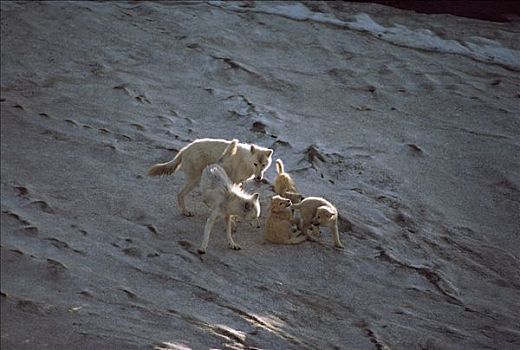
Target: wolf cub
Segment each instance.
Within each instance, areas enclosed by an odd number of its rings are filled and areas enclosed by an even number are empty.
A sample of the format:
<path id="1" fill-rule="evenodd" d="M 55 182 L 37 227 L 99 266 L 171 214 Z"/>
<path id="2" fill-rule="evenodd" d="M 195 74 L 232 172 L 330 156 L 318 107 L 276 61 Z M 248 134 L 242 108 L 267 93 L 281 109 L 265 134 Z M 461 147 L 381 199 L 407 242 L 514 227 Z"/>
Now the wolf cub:
<path id="1" fill-rule="evenodd" d="M 290 199 L 294 203 L 299 203 L 303 198 L 299 192 L 293 180 L 289 174 L 285 172 L 283 163 L 281 159 L 277 159 L 276 162 L 277 176 L 275 180 L 274 188 L 274 192 L 278 195 L 282 197 Z"/>
<path id="2" fill-rule="evenodd" d="M 329 202 L 323 198 L 319 197 L 307 197 L 297 204 L 292 205 L 292 208 L 300 210 L 300 230 L 308 235 L 310 240 L 315 239 L 310 235 L 308 230 L 312 225 L 317 227 L 322 226 L 330 228 L 333 236 L 335 246 L 339 248 L 344 248 L 344 247 L 339 238 L 338 223 L 338 213 L 336 208 Z"/>
<path id="3" fill-rule="evenodd" d="M 291 212 L 291 200 L 278 195 L 274 195 L 271 200 L 270 215 L 266 221 L 265 236 L 266 240 L 272 243 L 279 244 L 297 244 L 307 240 L 307 235 L 299 235 L 300 231 L 298 230 L 293 230 L 293 224 L 297 223 L 293 219 Z"/>

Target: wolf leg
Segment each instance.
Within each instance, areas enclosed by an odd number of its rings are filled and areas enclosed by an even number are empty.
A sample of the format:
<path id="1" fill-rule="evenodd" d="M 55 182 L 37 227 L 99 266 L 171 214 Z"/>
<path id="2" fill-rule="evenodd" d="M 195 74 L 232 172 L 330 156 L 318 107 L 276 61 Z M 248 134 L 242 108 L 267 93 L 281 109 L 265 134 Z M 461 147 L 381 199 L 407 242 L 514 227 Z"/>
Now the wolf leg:
<path id="1" fill-rule="evenodd" d="M 344 245 L 341 242 L 339 236 L 338 228 L 337 223 L 332 227 L 332 232 L 334 240 L 334 243 L 335 247 L 339 248 L 344 249 Z"/>
<path id="2" fill-rule="evenodd" d="M 320 238 L 320 234 L 319 225 L 318 227 L 313 225 L 303 226 L 302 232 L 307 236 L 307 239 L 313 242 L 317 242 Z"/>
<path id="3" fill-rule="evenodd" d="M 200 176 L 196 178 L 191 178 L 191 180 L 188 176 L 188 181 L 185 185 L 183 189 L 178 193 L 177 199 L 178 205 L 183 215 L 189 217 L 194 215 L 191 212 L 186 209 L 185 202 L 184 200 L 187 194 L 193 190 L 198 184 L 200 180 Z"/>
<path id="4" fill-rule="evenodd" d="M 205 254 L 206 252 L 209 241 L 211 231 L 214 224 L 220 215 L 219 211 L 218 210 L 214 210 L 210 215 L 208 219 L 207 220 L 204 230 L 204 236 L 200 247 L 198 250 L 199 254 Z"/>
<path id="5" fill-rule="evenodd" d="M 238 218 L 235 216 L 231 216 L 233 217 L 230 217 L 231 228 L 232 234 L 236 234 L 238 223 Z"/>
<path id="6" fill-rule="evenodd" d="M 233 223 L 233 216 L 227 215 L 226 214 L 225 220 L 226 218 L 227 230 L 227 236 L 230 248 L 235 250 L 239 250 L 242 248 L 237 244 L 235 243 L 232 237 Z"/>

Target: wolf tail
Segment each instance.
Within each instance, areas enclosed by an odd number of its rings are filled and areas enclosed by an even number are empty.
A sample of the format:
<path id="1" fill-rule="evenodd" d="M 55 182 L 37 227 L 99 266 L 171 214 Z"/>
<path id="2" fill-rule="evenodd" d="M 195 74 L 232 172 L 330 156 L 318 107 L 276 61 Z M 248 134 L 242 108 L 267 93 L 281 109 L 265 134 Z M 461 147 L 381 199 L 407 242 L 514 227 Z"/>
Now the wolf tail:
<path id="1" fill-rule="evenodd" d="M 280 174 L 284 173 L 285 172 L 284 169 L 284 165 L 281 159 L 277 159 L 276 161 L 276 165 L 277 173 Z"/>
<path id="2" fill-rule="evenodd" d="M 219 164 L 222 164 L 226 158 L 230 157 L 236 154 L 237 153 L 238 143 L 239 142 L 238 139 L 233 139 L 229 145 L 226 148 L 222 154 L 218 161 Z"/>
<path id="3" fill-rule="evenodd" d="M 177 154 L 174 158 L 174 159 L 168 162 L 156 164 L 151 167 L 148 172 L 148 176 L 156 176 L 171 175 L 177 171 L 182 162 L 182 150 L 177 153 Z"/>

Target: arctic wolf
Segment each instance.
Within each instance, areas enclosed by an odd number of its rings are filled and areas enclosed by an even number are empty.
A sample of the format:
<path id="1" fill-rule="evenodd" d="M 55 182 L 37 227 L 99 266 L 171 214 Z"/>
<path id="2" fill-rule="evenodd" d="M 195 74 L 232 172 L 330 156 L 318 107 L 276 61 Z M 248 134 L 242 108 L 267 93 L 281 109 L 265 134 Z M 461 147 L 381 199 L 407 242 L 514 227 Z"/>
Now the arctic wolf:
<path id="1" fill-rule="evenodd" d="M 307 240 L 307 235 L 298 235 L 300 230 L 293 231 L 293 224 L 295 222 L 292 216 L 290 207 L 292 203 L 290 199 L 284 198 L 278 195 L 274 195 L 271 200 L 271 206 L 270 208 L 271 212 L 266 222 L 266 226 L 265 237 L 268 242 L 279 244 L 297 244 Z"/>
<path id="2" fill-rule="evenodd" d="M 227 226 L 227 236 L 230 247 L 237 250 L 241 247 L 233 241 L 232 232 L 233 217 L 237 216 L 246 220 L 253 220 L 258 219 L 260 213 L 259 194 L 257 193 L 251 195 L 244 192 L 239 185 L 232 182 L 221 164 L 225 164 L 237 151 L 237 140 L 233 140 L 228 146 L 224 152 L 221 159 L 218 164 L 212 164 L 208 166 L 202 171 L 201 182 L 202 195 L 204 204 L 209 207 L 211 212 L 204 229 L 204 236 L 198 252 L 203 255 L 206 252 L 209 241 L 211 231 L 214 224 L 219 218 L 224 218 Z"/>
<path id="3" fill-rule="evenodd" d="M 192 213 L 186 209 L 185 200 L 186 195 L 194 189 L 199 183 L 203 170 L 210 164 L 216 163 L 222 155 L 224 151 L 231 141 L 220 139 L 212 139 L 206 138 L 196 140 L 181 149 L 172 161 L 165 163 L 157 164 L 151 167 L 148 173 L 148 176 L 171 175 L 179 169 L 183 170 L 186 175 L 187 182 L 184 187 L 177 196 L 178 205 L 181 210 L 183 215 L 192 217 Z M 262 181 L 265 170 L 270 166 L 271 162 L 272 149 L 264 148 L 256 145 L 239 143 L 235 153 L 231 156 L 226 158 L 221 165 L 230 180 L 233 184 L 239 184 L 249 179 L 253 178 L 257 181 Z"/>
<path id="4" fill-rule="evenodd" d="M 286 198 L 290 199 L 294 203 L 299 203 L 303 198 L 296 187 L 294 181 L 289 174 L 284 171 L 284 165 L 281 159 L 276 159 L 276 167 L 278 175 L 275 180 L 274 188 L 274 192 L 280 196 Z"/>
<path id="5" fill-rule="evenodd" d="M 331 203 L 324 199 L 319 197 L 307 197 L 299 203 L 292 206 L 292 208 L 300 210 L 300 216 L 301 220 L 300 225 L 300 230 L 308 235 L 309 239 L 313 240 L 313 237 L 309 235 L 309 231 L 308 230 L 312 225 L 317 227 L 320 226 L 324 226 L 331 229 L 334 241 L 334 245 L 339 248 L 344 248 L 344 247 L 339 238 L 338 225 L 338 213 L 336 208 Z"/>

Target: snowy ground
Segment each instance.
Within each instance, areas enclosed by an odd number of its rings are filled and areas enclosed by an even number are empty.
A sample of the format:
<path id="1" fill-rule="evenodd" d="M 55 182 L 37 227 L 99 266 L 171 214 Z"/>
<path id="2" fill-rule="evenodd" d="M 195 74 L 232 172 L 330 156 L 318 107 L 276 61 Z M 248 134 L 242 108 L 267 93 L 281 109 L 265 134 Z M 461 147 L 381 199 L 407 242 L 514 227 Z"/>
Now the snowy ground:
<path id="1" fill-rule="evenodd" d="M 520 59 L 519 22 L 497 23 L 440 14 L 431 16 L 369 3 L 207 2 L 45 2 L 1 3 L 1 343 L 6 349 L 181 348 L 346 349 L 512 349 L 520 347 Z M 331 234 L 323 229 L 323 241 L 295 246 L 277 246 L 264 242 L 263 231 L 241 223 L 236 238 L 243 250 L 228 250 L 222 224 L 216 225 L 206 256 L 196 254 L 208 213 L 195 190 L 187 200 L 196 217 L 182 218 L 174 202 L 184 180 L 182 172 L 166 178 L 146 177 L 150 165 L 171 159 L 179 148 L 200 137 L 235 138 L 275 149 L 274 158 L 282 158 L 304 195 L 324 196 L 337 205 L 342 217 L 340 228 L 345 250 L 333 249 Z M 276 169 L 270 167 L 265 184 L 247 183 L 247 189 L 261 193 L 262 222 L 266 217 Z"/>

